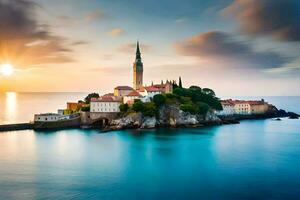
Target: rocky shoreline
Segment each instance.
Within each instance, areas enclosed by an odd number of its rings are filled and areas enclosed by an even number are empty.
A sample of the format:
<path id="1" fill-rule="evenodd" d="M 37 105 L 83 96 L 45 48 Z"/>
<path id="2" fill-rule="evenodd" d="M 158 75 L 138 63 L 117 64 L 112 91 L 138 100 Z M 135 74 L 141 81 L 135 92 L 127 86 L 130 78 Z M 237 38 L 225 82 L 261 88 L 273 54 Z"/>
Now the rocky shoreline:
<path id="1" fill-rule="evenodd" d="M 132 129 L 151 129 L 163 127 L 179 128 L 180 127 L 192 128 L 210 126 L 214 125 L 233 124 L 238 124 L 241 120 L 262 119 L 275 118 L 288 117 L 292 119 L 296 119 L 300 116 L 298 114 L 281 110 L 277 110 L 267 113 L 263 115 L 239 115 L 223 117 L 218 116 L 212 111 L 208 111 L 206 115 L 193 115 L 187 112 L 182 111 L 176 106 L 169 106 L 171 105 L 161 107 L 157 116 L 153 117 L 149 117 L 145 116 L 141 113 L 130 113 L 126 115 L 114 120 L 107 126 L 101 131 L 105 132 L 117 130 Z"/>

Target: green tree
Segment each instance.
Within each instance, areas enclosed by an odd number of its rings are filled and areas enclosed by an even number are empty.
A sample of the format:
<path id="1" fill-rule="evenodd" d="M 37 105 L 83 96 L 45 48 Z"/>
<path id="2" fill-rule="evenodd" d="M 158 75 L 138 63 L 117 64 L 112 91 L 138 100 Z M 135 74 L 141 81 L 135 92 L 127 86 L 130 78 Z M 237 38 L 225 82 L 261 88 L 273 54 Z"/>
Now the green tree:
<path id="1" fill-rule="evenodd" d="M 84 99 L 87 104 L 90 104 L 91 98 L 99 98 L 100 97 L 98 93 L 90 93 L 92 94 L 88 94 L 85 98 L 86 99 Z"/>
<path id="2" fill-rule="evenodd" d="M 180 76 L 179 79 L 179 88 L 182 88 L 182 81 Z"/>
<path id="3" fill-rule="evenodd" d="M 187 104 L 182 104 L 180 107 L 181 110 L 185 112 L 189 112 L 191 114 L 197 114 L 197 107 L 194 105 L 190 103 L 185 103 Z"/>
<path id="4" fill-rule="evenodd" d="M 201 87 L 197 86 L 190 86 L 189 89 L 192 90 L 199 92 L 203 92 L 202 91 Z"/>
<path id="5" fill-rule="evenodd" d="M 143 112 L 144 108 L 144 105 L 142 101 L 140 100 L 136 100 L 132 106 L 132 110 L 134 110 L 136 112 Z"/>
<path id="6" fill-rule="evenodd" d="M 215 96 L 215 92 L 211 89 L 207 88 L 203 88 L 202 90 L 205 94 L 213 96 Z"/>
<path id="7" fill-rule="evenodd" d="M 207 113 L 209 109 L 209 105 L 205 103 L 201 102 L 197 102 L 196 104 L 197 108 L 197 113 L 199 114 L 203 114 L 203 115 Z"/>
<path id="8" fill-rule="evenodd" d="M 157 114 L 157 110 L 158 111 L 156 106 L 155 103 L 151 102 L 146 102 L 145 104 L 144 102 L 143 113 L 145 116 L 153 117 Z"/>
<path id="9" fill-rule="evenodd" d="M 161 94 L 156 94 L 158 95 L 154 95 L 153 100 L 153 101 L 157 107 L 159 107 L 165 104 L 166 100 L 166 97 L 165 96 Z"/>
<path id="10" fill-rule="evenodd" d="M 81 111 L 84 112 L 89 112 L 90 110 L 90 106 L 85 106 L 81 108 Z"/>
<path id="11" fill-rule="evenodd" d="M 121 104 L 119 107 L 119 108 L 122 113 L 126 113 L 128 111 L 129 107 L 129 106 L 126 102 L 125 104 Z"/>
<path id="12" fill-rule="evenodd" d="M 181 104 L 192 103 L 191 99 L 192 98 L 188 97 L 181 96 L 180 98 L 180 102 Z"/>

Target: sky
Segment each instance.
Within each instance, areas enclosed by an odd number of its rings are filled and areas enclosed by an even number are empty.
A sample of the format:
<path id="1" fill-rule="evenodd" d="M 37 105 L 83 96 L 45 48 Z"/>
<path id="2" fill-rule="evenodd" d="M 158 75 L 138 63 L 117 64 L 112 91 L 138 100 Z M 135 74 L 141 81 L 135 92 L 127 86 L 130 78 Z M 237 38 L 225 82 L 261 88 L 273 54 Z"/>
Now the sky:
<path id="1" fill-rule="evenodd" d="M 144 84 L 149 85 L 152 81 L 159 83 L 163 80 L 177 80 L 180 75 L 185 88 L 194 85 L 211 88 L 220 96 L 255 95 L 300 95 L 299 87 L 300 83 L 300 0 L 165 0 L 159 1 L 151 0 L 38 0 L 0 0 L 0 65 L 8 63 L 14 66 L 14 73 L 9 76 L 0 75 L 0 91 L 37 92 L 97 92 L 102 93 L 111 92 L 116 85 L 132 85 L 132 67 L 135 57 L 135 47 L 138 39 L 141 45 L 142 58 L 144 65 Z"/>

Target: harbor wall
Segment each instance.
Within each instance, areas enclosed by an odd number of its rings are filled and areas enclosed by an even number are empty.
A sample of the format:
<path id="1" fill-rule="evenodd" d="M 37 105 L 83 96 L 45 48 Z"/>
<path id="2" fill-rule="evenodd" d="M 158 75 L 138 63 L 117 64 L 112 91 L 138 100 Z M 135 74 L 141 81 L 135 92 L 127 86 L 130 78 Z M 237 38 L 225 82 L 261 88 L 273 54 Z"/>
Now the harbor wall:
<path id="1" fill-rule="evenodd" d="M 28 130 L 33 129 L 33 124 L 29 123 L 21 123 L 17 124 L 8 124 L 0 125 L 0 132 L 9 131 L 25 130 Z"/>

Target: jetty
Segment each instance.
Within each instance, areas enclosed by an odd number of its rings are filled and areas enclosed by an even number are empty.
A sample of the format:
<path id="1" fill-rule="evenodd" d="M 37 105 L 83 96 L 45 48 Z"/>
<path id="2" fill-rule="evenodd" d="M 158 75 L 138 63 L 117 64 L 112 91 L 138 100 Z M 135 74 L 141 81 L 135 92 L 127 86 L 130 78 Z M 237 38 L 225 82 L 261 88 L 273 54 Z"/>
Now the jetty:
<path id="1" fill-rule="evenodd" d="M 33 124 L 31 123 L 19 123 L 15 124 L 8 124 L 0 125 L 0 132 L 11 131 L 25 130 L 29 130 L 33 129 Z"/>

